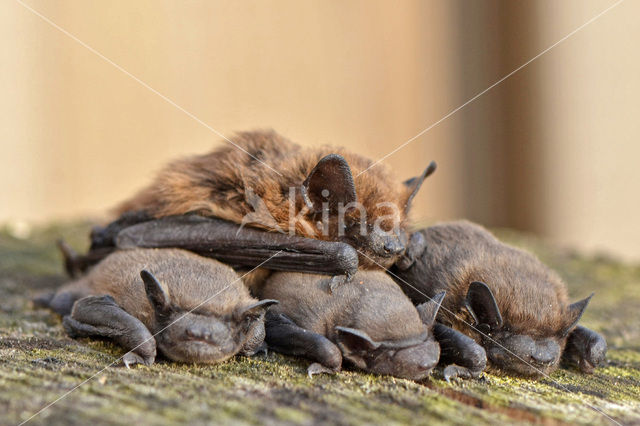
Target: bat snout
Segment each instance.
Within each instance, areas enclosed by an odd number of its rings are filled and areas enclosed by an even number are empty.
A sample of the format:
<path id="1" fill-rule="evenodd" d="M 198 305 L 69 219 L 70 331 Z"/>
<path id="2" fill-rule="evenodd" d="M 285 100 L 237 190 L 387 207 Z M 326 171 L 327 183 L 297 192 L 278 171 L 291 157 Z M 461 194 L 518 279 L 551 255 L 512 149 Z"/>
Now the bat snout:
<path id="1" fill-rule="evenodd" d="M 386 254 L 393 255 L 399 254 L 404 251 L 405 247 L 399 240 L 398 238 L 387 238 L 383 245 L 383 249 Z"/>
<path id="2" fill-rule="evenodd" d="M 394 364 L 394 371 L 393 375 L 412 380 L 420 380 L 429 376 L 432 370 L 438 363 L 440 355 L 440 345 L 436 342 L 432 340 L 414 346 L 403 349 L 397 352 L 393 360 Z"/>
<path id="3" fill-rule="evenodd" d="M 554 362 L 556 357 L 552 352 L 548 351 L 542 351 L 536 353 L 532 355 L 532 360 L 539 364 L 544 365 L 550 364 Z"/>
<path id="4" fill-rule="evenodd" d="M 373 231 L 368 235 L 370 249 L 378 256 L 386 258 L 396 256 L 402 254 L 405 250 L 406 246 L 398 235 L 394 233 L 381 231 Z"/>
<path id="5" fill-rule="evenodd" d="M 197 327 L 190 327 L 185 330 L 185 335 L 190 338 L 196 340 L 201 340 L 209 342 L 213 342 L 213 336 L 211 332 L 205 329 Z"/>
<path id="6" fill-rule="evenodd" d="M 531 360 L 536 364 L 540 366 L 545 367 L 555 364 L 558 360 L 560 355 L 560 346 L 552 339 L 548 338 L 546 339 L 542 339 L 535 341 L 531 356 Z"/>
<path id="7" fill-rule="evenodd" d="M 553 370 L 557 364 L 560 356 L 560 346 L 555 342 L 553 338 L 536 338 L 526 335 L 512 335 L 507 338 L 501 339 L 499 344 L 492 345 L 487 351 L 487 355 L 492 365 L 506 371 L 525 376 L 538 376 L 549 372 Z"/>

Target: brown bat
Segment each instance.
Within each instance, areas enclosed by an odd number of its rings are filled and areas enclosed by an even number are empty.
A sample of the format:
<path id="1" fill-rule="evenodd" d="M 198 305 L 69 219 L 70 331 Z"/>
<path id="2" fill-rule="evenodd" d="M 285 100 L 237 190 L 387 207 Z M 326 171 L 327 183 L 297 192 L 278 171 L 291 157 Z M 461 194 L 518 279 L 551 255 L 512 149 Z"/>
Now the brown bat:
<path id="1" fill-rule="evenodd" d="M 346 150 L 327 147 L 306 148 L 293 143 L 272 131 L 241 132 L 232 140 L 236 146 L 226 145 L 207 154 L 185 158 L 171 163 L 160 172 L 154 182 L 118 208 L 119 219 L 106 227 L 95 229 L 92 238 L 92 249 L 83 262 L 70 262 L 68 269 L 72 271 L 94 263 L 117 246 L 119 233 L 129 228 L 123 245 L 149 247 L 179 247 L 217 258 L 235 266 L 253 267 L 283 249 L 277 260 L 270 260 L 264 267 L 274 269 L 350 275 L 360 266 L 366 268 L 391 265 L 405 249 L 407 214 L 412 200 L 425 178 L 436 169 L 434 162 L 420 175 L 403 183 L 394 179 L 388 169 L 379 165 L 369 169 L 374 164 L 371 160 Z M 213 218 L 207 222 L 192 216 Z M 247 227 L 270 231 L 266 234 Z"/>
<path id="2" fill-rule="evenodd" d="M 375 373 L 417 380 L 427 377 L 438 361 L 440 349 L 432 334 L 432 326 L 444 294 L 437 295 L 433 300 L 415 307 L 409 299 L 387 274 L 382 271 L 371 271 L 359 270 L 351 281 L 337 288 L 332 295 L 327 293 L 330 278 L 320 275 L 286 272 L 275 272 L 256 292 L 263 298 L 278 298 L 280 303 L 268 311 L 266 322 L 266 341 L 270 349 L 287 354 L 307 357 L 316 362 L 309 367 L 309 374 L 340 371 L 344 359 L 361 369 Z"/>
<path id="3" fill-rule="evenodd" d="M 184 250 L 174 249 L 134 249 L 115 252 L 104 259 L 83 277 L 60 288 L 54 295 L 35 300 L 64 316 L 63 326 L 71 337 L 98 336 L 112 339 L 128 351 L 123 358 L 124 365 L 139 363 L 150 365 L 154 362 L 157 348 L 169 359 L 184 362 L 217 363 L 238 353 L 249 355 L 254 354 L 264 344 L 264 314 L 267 308 L 277 302 L 273 300 L 259 301 L 251 296 L 238 275 L 229 267 L 215 260 L 204 258 Z"/>
<path id="4" fill-rule="evenodd" d="M 490 232 L 480 226 L 464 221 L 434 225 L 413 234 L 407 252 L 414 261 L 399 262 L 391 271 L 397 282 L 415 303 L 420 303 L 445 290 L 447 294 L 438 316 L 438 322 L 460 331 L 470 337 L 485 348 L 490 366 L 507 372 L 529 376 L 547 374 L 555 369 L 561 359 L 578 365 L 583 372 L 590 372 L 605 359 L 606 343 L 602 336 L 577 324 L 591 297 L 569 304 L 566 286 L 558 276 L 531 254 L 498 241 Z M 443 350 L 443 356 L 458 364 L 464 364 L 464 358 Z"/>

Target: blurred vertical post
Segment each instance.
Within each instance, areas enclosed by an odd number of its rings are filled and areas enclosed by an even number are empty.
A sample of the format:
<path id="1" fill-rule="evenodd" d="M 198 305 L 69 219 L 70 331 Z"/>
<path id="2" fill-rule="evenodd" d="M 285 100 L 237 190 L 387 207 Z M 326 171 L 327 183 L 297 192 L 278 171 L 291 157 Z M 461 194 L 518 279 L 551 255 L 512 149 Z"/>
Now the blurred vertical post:
<path id="1" fill-rule="evenodd" d="M 489 226 L 508 226 L 525 230 L 540 231 L 539 214 L 541 208 L 540 181 L 536 181 L 540 165 L 539 145 L 532 138 L 528 129 L 534 119 L 532 96 L 538 89 L 538 82 L 527 70 L 517 74 L 494 87 L 462 110 L 456 119 L 459 126 L 463 157 L 462 173 L 464 177 L 463 195 L 464 211 L 467 217 Z M 536 18 L 535 4 L 528 2 L 487 1 L 483 2 L 461 2 L 457 4 L 458 26 L 464 29 L 458 33 L 456 51 L 458 55 L 459 97 L 465 101 L 483 91 L 535 55 Z"/>
<path id="2" fill-rule="evenodd" d="M 640 123 L 636 118 L 640 113 L 640 56 L 632 42 L 640 37 L 640 29 L 631 17 L 640 13 L 640 3 L 625 2 L 586 26 L 466 107 L 457 117 L 464 156 L 463 210 L 468 217 L 491 226 L 505 226 L 538 233 L 554 241 L 586 249 L 609 251 L 636 260 L 640 255 L 640 229 L 635 218 L 640 202 L 637 185 L 640 180 L 640 171 L 638 167 Z M 462 99 L 469 99 L 548 48 L 616 2 L 612 1 L 577 1 L 557 2 L 543 0 L 534 2 L 491 1 L 458 3 L 456 16 L 461 30 L 457 36 L 459 92 Z"/>

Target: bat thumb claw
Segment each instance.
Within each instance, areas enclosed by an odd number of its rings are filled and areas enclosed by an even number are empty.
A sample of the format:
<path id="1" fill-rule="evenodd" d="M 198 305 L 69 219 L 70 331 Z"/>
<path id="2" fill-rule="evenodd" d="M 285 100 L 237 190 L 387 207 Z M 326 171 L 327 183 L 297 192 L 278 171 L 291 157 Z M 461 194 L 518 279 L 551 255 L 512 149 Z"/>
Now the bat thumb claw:
<path id="1" fill-rule="evenodd" d="M 342 285 L 348 282 L 350 278 L 346 275 L 336 275 L 331 278 L 328 285 L 329 289 L 329 293 L 333 294 L 335 290 L 339 288 Z"/>

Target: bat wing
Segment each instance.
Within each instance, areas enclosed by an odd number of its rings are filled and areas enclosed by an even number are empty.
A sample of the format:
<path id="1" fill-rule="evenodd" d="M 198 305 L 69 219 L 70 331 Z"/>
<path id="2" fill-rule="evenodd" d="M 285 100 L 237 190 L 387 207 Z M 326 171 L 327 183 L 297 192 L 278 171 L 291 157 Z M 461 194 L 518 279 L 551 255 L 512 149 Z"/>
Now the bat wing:
<path id="1" fill-rule="evenodd" d="M 122 229 L 115 238 L 115 246 L 121 249 L 137 247 L 148 248 L 182 248 L 204 256 L 214 258 L 234 267 L 255 267 L 265 262 L 262 266 L 268 269 L 351 276 L 358 270 L 358 258 L 356 250 L 346 243 L 323 241 L 275 232 L 269 232 L 247 227 L 242 227 L 224 220 L 193 215 L 183 215 L 157 219 L 136 224 Z"/>

